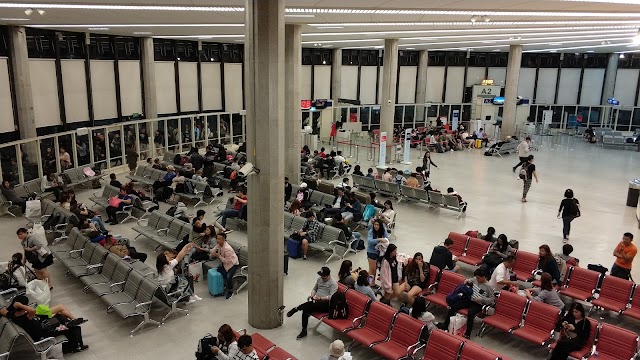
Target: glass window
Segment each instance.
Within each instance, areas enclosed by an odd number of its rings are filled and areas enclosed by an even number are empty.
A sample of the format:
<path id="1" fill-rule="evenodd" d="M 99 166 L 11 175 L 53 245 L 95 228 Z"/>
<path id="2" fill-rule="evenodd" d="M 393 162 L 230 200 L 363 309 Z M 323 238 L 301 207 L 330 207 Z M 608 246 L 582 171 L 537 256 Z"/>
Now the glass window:
<path id="1" fill-rule="evenodd" d="M 93 130 L 92 134 L 92 138 L 94 158 L 94 165 L 101 169 L 106 169 L 106 132 L 104 128 L 100 129 Z M 45 174 L 50 173 L 44 167 L 48 162 L 43 156 L 43 168 Z M 43 146 L 42 141 L 41 143 L 41 149 Z M 46 150 L 43 154 L 47 154 Z"/>
<path id="2" fill-rule="evenodd" d="M 123 164 L 123 153 L 121 133 L 120 127 L 108 127 L 109 152 L 110 167 L 118 166 Z"/>
<path id="3" fill-rule="evenodd" d="M 59 148 L 58 160 L 60 164 L 60 170 L 64 171 L 75 166 L 74 157 L 75 147 L 73 143 L 72 136 L 69 134 L 58 136 L 58 150 Z"/>
<path id="4" fill-rule="evenodd" d="M 405 105 L 404 116 L 404 128 L 411 128 L 415 127 L 414 119 L 415 117 L 415 106 L 411 105 Z"/>
<path id="5" fill-rule="evenodd" d="M 404 106 L 400 105 L 396 105 L 395 107 L 394 118 L 394 127 L 401 126 L 403 125 L 403 114 Z"/>
<path id="6" fill-rule="evenodd" d="M 371 119 L 371 126 L 369 130 L 379 129 L 380 127 L 380 106 L 374 106 L 373 108 L 372 106 Z"/>
<path id="7" fill-rule="evenodd" d="M 528 119 L 529 122 L 533 122 L 536 123 L 537 121 L 536 115 L 537 107 L 538 106 L 531 105 Z"/>
<path id="8" fill-rule="evenodd" d="M 18 163 L 16 146 L 9 146 L 0 148 L 0 166 L 2 169 L 2 180 L 8 180 L 14 184 L 18 184 L 20 180 L 18 170 Z"/>
<path id="9" fill-rule="evenodd" d="M 306 126 L 311 126 L 310 119 L 310 112 L 305 110 L 305 111 L 300 112 L 302 113 L 302 128 L 304 128 Z"/>
<path id="10" fill-rule="evenodd" d="M 179 119 L 180 121 L 180 133 L 182 145 L 182 151 L 189 151 L 192 145 L 193 134 L 192 129 L 192 117 L 183 117 Z"/>
<path id="11" fill-rule="evenodd" d="M 242 117 L 239 113 L 236 113 L 232 114 L 233 136 L 232 142 L 238 144 L 239 144 L 243 142 L 243 126 Z"/>
<path id="12" fill-rule="evenodd" d="M 167 127 L 167 138 L 168 136 L 167 148 L 169 152 L 179 152 L 178 146 L 180 138 L 178 119 L 170 119 L 166 121 Z"/>
<path id="13" fill-rule="evenodd" d="M 228 144 L 231 142 L 230 123 L 231 119 L 230 118 L 230 114 L 226 113 L 227 114 L 221 114 L 220 117 L 220 131 L 222 139 L 222 144 Z"/>
<path id="14" fill-rule="evenodd" d="M 360 113 L 360 120 L 362 124 L 362 130 L 366 132 L 369 128 L 369 124 L 371 107 L 362 107 Z"/>
<path id="15" fill-rule="evenodd" d="M 634 108 L 631 125 L 631 131 L 635 131 L 640 128 L 640 108 Z"/>
<path id="16" fill-rule="evenodd" d="M 591 107 L 590 110 L 590 114 L 588 122 L 589 127 L 590 126 L 599 127 L 601 123 L 601 121 L 600 117 L 602 112 L 602 108 L 600 107 Z"/>
<path id="17" fill-rule="evenodd" d="M 615 129 L 617 131 L 629 131 L 630 126 L 631 122 L 631 110 L 619 110 L 618 113 L 617 123 Z"/>
<path id="18" fill-rule="evenodd" d="M 551 110 L 553 110 L 552 121 L 552 125 L 551 123 L 550 128 L 558 128 L 558 130 L 561 126 L 562 121 L 563 117 L 563 107 L 561 106 L 553 106 L 552 105 Z"/>
<path id="19" fill-rule="evenodd" d="M 207 135 L 209 142 L 209 144 L 218 143 L 219 143 L 218 120 L 218 115 L 211 115 L 207 116 L 208 131 Z"/>
<path id="20" fill-rule="evenodd" d="M 438 119 L 443 118 L 443 116 L 446 120 L 443 121 L 443 123 L 448 123 L 450 107 L 450 105 L 440 105 L 439 110 Z"/>
<path id="21" fill-rule="evenodd" d="M 35 140 L 30 142 L 24 143 L 20 145 L 21 160 L 22 166 L 23 180 L 24 182 L 39 178 L 40 178 L 38 166 L 37 151 L 38 151 L 37 142 Z M 4 163 L 3 165 L 2 165 L 4 170 Z M 83 137 L 87 137 L 86 135 Z"/>

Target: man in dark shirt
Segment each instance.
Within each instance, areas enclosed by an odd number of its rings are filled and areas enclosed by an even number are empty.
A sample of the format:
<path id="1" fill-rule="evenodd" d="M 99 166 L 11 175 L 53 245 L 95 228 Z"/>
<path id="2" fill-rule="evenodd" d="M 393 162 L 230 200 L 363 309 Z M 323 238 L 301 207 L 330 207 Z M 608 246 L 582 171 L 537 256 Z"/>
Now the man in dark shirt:
<path id="1" fill-rule="evenodd" d="M 285 177 L 285 186 L 284 184 L 285 191 L 285 195 L 284 197 L 285 203 L 291 198 L 292 192 L 292 186 L 289 182 L 289 181 L 288 177 Z"/>
<path id="2" fill-rule="evenodd" d="M 453 240 L 448 238 L 444 241 L 444 245 L 436 246 L 433 250 L 430 260 L 430 264 L 435 266 L 442 270 L 446 269 L 457 273 L 460 269 L 459 266 L 456 266 L 451 252 L 449 249 L 453 244 Z"/>

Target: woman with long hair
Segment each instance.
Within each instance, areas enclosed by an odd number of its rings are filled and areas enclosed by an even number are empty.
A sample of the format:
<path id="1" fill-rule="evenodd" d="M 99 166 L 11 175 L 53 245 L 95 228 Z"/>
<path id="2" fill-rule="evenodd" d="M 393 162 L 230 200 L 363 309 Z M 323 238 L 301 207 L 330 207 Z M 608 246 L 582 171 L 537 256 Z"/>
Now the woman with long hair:
<path id="1" fill-rule="evenodd" d="M 291 204 L 289 208 L 289 213 L 293 214 L 295 216 L 300 216 L 302 208 L 302 204 L 300 201 L 296 200 L 294 200 Z"/>
<path id="2" fill-rule="evenodd" d="M 353 277 L 352 264 L 351 260 L 343 260 L 338 273 L 338 282 L 352 289 L 354 288 L 355 282 L 355 278 Z"/>
<path id="3" fill-rule="evenodd" d="M 383 295 L 382 301 L 387 304 L 390 304 L 390 300 L 393 298 L 401 299 L 403 291 L 399 284 L 402 279 L 400 274 L 398 272 L 398 262 L 396 258 L 397 252 L 397 246 L 393 244 L 389 244 L 383 257 L 381 263 L 380 275 L 381 287 Z"/>
<path id="4" fill-rule="evenodd" d="M 528 299 L 538 301 L 544 302 L 544 303 L 558 307 L 560 310 L 564 309 L 565 305 L 558 294 L 554 289 L 551 275 L 548 273 L 543 273 L 541 276 L 541 284 L 540 288 L 525 289 L 525 294 Z"/>
<path id="5" fill-rule="evenodd" d="M 505 234 L 500 234 L 496 240 L 489 248 L 487 255 L 484 256 L 483 261 L 482 267 L 488 275 L 490 277 L 494 270 L 512 251 L 512 249 L 509 245 L 507 237 Z"/>
<path id="6" fill-rule="evenodd" d="M 551 354 L 550 360 L 566 360 L 571 352 L 581 349 L 585 344 L 589 338 L 592 324 L 590 322 L 586 317 L 584 308 L 582 304 L 576 303 L 572 310 L 573 320 L 571 321 L 564 321 L 562 324 L 561 336 Z"/>
<path id="7" fill-rule="evenodd" d="M 183 248 L 173 259 L 169 260 L 165 251 L 157 255 L 156 264 L 156 268 L 158 275 L 156 280 L 160 286 L 166 287 L 167 294 L 179 291 L 180 295 L 178 295 L 180 300 L 186 299 L 188 298 L 187 304 L 189 304 L 202 299 L 194 294 L 192 289 L 185 277 L 180 275 L 176 276 L 174 269 L 193 248 L 194 248 L 195 244 L 191 243 L 183 247 Z"/>
<path id="8" fill-rule="evenodd" d="M 571 223 L 576 217 L 580 216 L 580 204 L 578 199 L 574 198 L 574 194 L 572 189 L 567 189 L 564 194 L 564 199 L 561 201 L 558 213 L 558 218 L 563 220 L 563 242 L 567 242 L 569 240 L 569 236 L 571 228 Z"/>
<path id="9" fill-rule="evenodd" d="M 554 281 L 556 286 L 561 286 L 560 272 L 558 266 L 552 253 L 549 246 L 544 244 L 539 247 L 539 260 L 537 268 L 543 272 L 549 273 Z"/>
<path id="10" fill-rule="evenodd" d="M 422 169 L 425 173 L 427 179 L 429 178 L 431 169 L 431 165 L 435 166 L 436 168 L 438 167 L 432 160 L 430 155 L 431 155 L 430 151 L 426 151 L 423 157 L 422 162 Z"/>
<path id="11" fill-rule="evenodd" d="M 219 328 L 217 337 L 218 345 L 211 348 L 211 353 L 219 360 L 228 360 L 232 355 L 237 353 L 238 351 L 237 341 L 235 333 L 229 324 L 224 324 Z"/>
<path id="12" fill-rule="evenodd" d="M 407 293 L 407 301 L 409 306 L 413 306 L 416 297 L 426 288 L 429 281 L 429 275 L 430 265 L 429 263 L 425 263 L 423 253 L 417 252 L 414 256 L 408 263 L 406 270 L 406 275 L 405 290 Z"/>
<path id="13" fill-rule="evenodd" d="M 386 225 L 388 225 L 392 223 L 395 217 L 395 210 L 394 212 L 392 201 L 388 200 L 384 202 L 384 209 L 380 215 L 378 215 L 378 219 L 379 219 Z"/>
<path id="14" fill-rule="evenodd" d="M 377 245 L 382 242 L 388 242 L 388 234 L 381 220 L 377 219 L 373 221 L 373 222 L 368 232 L 367 251 L 367 258 L 369 266 L 369 274 L 373 277 L 372 285 L 375 284 L 376 273 L 377 269 L 377 263 L 380 257 L 377 249 L 376 248 Z"/>
<path id="15" fill-rule="evenodd" d="M 378 300 L 374 292 L 370 286 L 370 279 L 373 279 L 366 270 L 360 270 L 354 288 L 357 291 L 363 294 L 369 296 L 373 302 Z"/>

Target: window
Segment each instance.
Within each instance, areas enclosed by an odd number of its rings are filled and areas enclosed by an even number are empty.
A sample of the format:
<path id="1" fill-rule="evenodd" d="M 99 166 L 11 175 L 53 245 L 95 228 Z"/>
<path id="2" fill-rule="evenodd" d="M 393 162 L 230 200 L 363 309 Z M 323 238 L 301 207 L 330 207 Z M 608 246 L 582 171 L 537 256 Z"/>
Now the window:
<path id="1" fill-rule="evenodd" d="M 608 58 L 607 54 L 585 54 L 584 61 L 584 67 L 587 68 L 606 68 L 607 64 Z"/>
<path id="2" fill-rule="evenodd" d="M 176 57 L 175 49 L 173 40 L 163 39 L 153 39 L 154 47 L 154 61 L 175 61 Z"/>
<path id="3" fill-rule="evenodd" d="M 198 62 L 198 47 L 197 42 L 193 41 L 185 41 L 181 40 L 175 42 L 175 48 L 176 56 L 177 60 L 182 61 Z"/>
<path id="4" fill-rule="evenodd" d="M 201 57 L 201 61 L 220 62 L 222 61 L 221 52 L 221 44 L 217 43 L 202 43 L 202 49 L 200 57 Z"/>
<path id="5" fill-rule="evenodd" d="M 447 52 L 446 57 L 448 66 L 465 66 L 467 53 L 465 52 Z"/>
<path id="6" fill-rule="evenodd" d="M 222 54 L 221 54 L 223 62 L 230 63 L 242 63 L 244 54 L 244 48 L 243 44 L 222 44 Z"/>
<path id="7" fill-rule="evenodd" d="M 564 53 L 563 56 L 562 61 L 561 59 L 562 68 L 580 68 L 582 67 L 583 59 L 583 54 L 573 53 Z"/>
<path id="8" fill-rule="evenodd" d="M 333 54 L 331 50 L 327 49 L 303 48 L 302 51 L 302 65 L 332 65 L 332 60 Z M 344 63 L 344 57 L 345 53 L 343 50 L 343 65 Z M 356 57 L 357 60 L 357 54 Z"/>
<path id="9" fill-rule="evenodd" d="M 401 66 L 417 66 L 419 61 L 419 52 L 417 51 L 407 51 L 401 50 L 403 51 L 399 51 L 398 58 L 398 65 Z"/>
<path id="10" fill-rule="evenodd" d="M 523 53 L 522 56 L 521 67 L 528 68 L 537 68 L 538 66 L 539 61 L 538 54 L 528 53 Z"/>
<path id="11" fill-rule="evenodd" d="M 500 52 L 496 52 L 498 53 L 489 53 L 488 56 L 488 66 L 491 67 L 506 67 L 508 62 L 508 53 Z"/>
<path id="12" fill-rule="evenodd" d="M 618 63 L 618 67 L 620 68 L 631 69 L 640 69 L 640 54 L 634 53 L 627 53 L 624 58 L 619 58 Z"/>
<path id="13" fill-rule="evenodd" d="M 485 67 L 487 66 L 488 56 L 487 58 L 487 53 L 471 53 L 469 59 L 469 66 L 472 67 Z"/>
<path id="14" fill-rule="evenodd" d="M 8 56 L 9 54 L 9 44 L 7 27 L 1 26 L 0 27 L 0 56 Z"/>
<path id="15" fill-rule="evenodd" d="M 541 54 L 537 54 L 539 59 L 539 66 L 542 68 L 559 68 L 560 64 L 560 54 L 556 53 L 543 53 Z"/>
<path id="16" fill-rule="evenodd" d="M 65 32 L 59 32 L 58 39 L 58 43 L 60 58 L 65 59 L 83 59 L 85 56 L 85 48 L 84 43 L 85 39 L 85 35 L 81 33 Z"/>
<path id="17" fill-rule="evenodd" d="M 56 58 L 55 46 L 54 41 L 55 32 L 53 31 L 29 28 L 26 28 L 26 38 L 28 54 L 28 58 L 49 58 L 51 59 Z"/>
<path id="18" fill-rule="evenodd" d="M 430 51 L 428 54 L 428 65 L 431 66 L 445 66 L 446 64 L 446 52 L 438 51 Z"/>

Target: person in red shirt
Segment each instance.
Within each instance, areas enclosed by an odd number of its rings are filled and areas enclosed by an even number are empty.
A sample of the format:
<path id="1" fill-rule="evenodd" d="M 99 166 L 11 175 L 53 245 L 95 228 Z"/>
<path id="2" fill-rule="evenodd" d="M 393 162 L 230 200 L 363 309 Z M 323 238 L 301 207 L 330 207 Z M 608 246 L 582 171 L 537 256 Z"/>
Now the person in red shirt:
<path id="1" fill-rule="evenodd" d="M 245 188 L 240 188 L 237 194 L 234 198 L 233 208 L 231 209 L 224 210 L 221 215 L 221 219 L 220 224 L 221 222 L 222 227 L 226 229 L 226 222 L 228 218 L 237 218 L 241 216 L 243 206 L 247 204 L 248 199 L 246 195 L 245 196 L 246 190 Z"/>
<path id="2" fill-rule="evenodd" d="M 624 233 L 622 241 L 617 245 L 613 253 L 616 258 L 616 260 L 612 267 L 610 275 L 625 279 L 629 279 L 633 260 L 637 252 L 636 246 L 632 244 L 633 238 L 633 234 L 626 232 L 628 233 Z"/>

